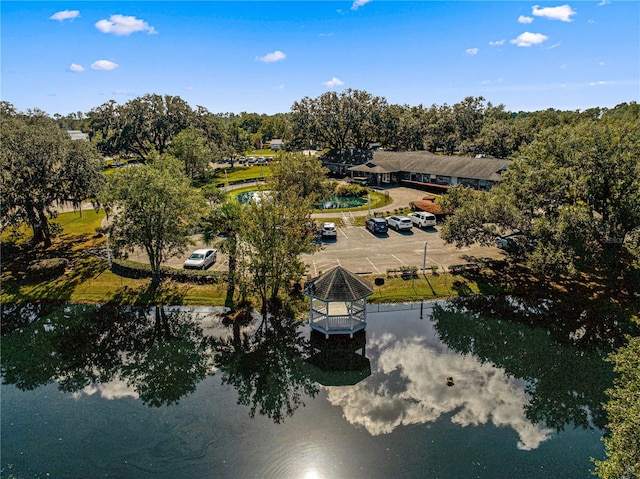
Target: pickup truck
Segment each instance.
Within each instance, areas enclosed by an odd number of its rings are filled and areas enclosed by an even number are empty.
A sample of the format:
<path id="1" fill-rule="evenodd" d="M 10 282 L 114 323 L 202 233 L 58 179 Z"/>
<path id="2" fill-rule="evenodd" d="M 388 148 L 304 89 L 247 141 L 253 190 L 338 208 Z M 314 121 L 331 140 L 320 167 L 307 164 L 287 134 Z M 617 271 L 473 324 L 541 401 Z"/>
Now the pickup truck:
<path id="1" fill-rule="evenodd" d="M 415 226 L 422 228 L 431 227 L 436 226 L 436 218 L 433 214 L 426 212 L 415 212 L 408 215 L 411 220 Z"/>

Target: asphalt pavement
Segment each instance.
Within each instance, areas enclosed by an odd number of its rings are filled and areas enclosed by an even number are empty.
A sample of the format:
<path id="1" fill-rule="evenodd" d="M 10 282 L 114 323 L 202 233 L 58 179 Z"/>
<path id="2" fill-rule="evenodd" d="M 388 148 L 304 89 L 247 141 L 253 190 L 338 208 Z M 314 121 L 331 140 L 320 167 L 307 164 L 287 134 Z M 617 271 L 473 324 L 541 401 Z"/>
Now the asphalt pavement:
<path id="1" fill-rule="evenodd" d="M 459 249 L 454 245 L 445 243 L 440 236 L 440 226 L 423 229 L 414 227 L 410 232 L 397 232 L 391 229 L 386 235 L 374 236 L 364 226 L 338 225 L 336 239 L 327 239 L 319 241 L 320 250 L 311 255 L 305 254 L 302 258 L 309 268 L 308 274 L 315 276 L 336 266 L 340 265 L 352 272 L 362 274 L 384 274 L 390 269 L 398 269 L 403 266 L 415 266 L 420 270 L 425 266 L 429 271 L 433 265 L 437 266 L 439 271 L 443 272 L 451 266 L 465 264 L 473 261 L 503 259 L 504 255 L 498 248 L 475 245 Z M 422 191 L 404 187 L 387 188 L 386 190 L 392 199 L 392 204 L 371 211 L 385 212 L 408 206 L 410 201 L 422 198 L 426 193 Z M 200 235 L 193 236 L 194 246 L 182 256 L 169 259 L 164 265 L 180 269 L 184 261 L 193 250 L 206 247 Z M 218 251 L 218 260 L 209 270 L 226 270 L 228 266 L 227 256 Z M 147 262 L 147 256 L 142 250 L 138 250 L 128 256 L 132 261 Z M 317 219 L 330 216 L 339 216 L 343 213 L 331 214 L 326 212 L 312 215 Z M 368 210 L 350 212 L 352 216 L 367 216 Z"/>

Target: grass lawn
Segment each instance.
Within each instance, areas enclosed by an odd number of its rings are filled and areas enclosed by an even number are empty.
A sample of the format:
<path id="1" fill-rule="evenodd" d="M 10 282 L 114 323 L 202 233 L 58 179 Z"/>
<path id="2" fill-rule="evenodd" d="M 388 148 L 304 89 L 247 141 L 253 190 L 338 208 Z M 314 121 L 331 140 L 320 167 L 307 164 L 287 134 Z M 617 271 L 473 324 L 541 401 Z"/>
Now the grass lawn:
<path id="1" fill-rule="evenodd" d="M 211 182 L 218 185 L 221 181 L 224 184 L 228 183 L 231 184 L 248 181 L 259 180 L 271 177 L 271 170 L 269 166 L 234 166 L 234 167 L 217 168 L 214 178 Z"/>

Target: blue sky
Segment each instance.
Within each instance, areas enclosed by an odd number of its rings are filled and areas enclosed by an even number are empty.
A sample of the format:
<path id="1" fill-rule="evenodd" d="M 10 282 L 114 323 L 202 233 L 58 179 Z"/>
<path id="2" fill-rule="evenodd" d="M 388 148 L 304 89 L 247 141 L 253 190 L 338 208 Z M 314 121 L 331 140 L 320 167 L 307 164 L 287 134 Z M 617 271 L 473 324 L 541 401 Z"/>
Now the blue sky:
<path id="1" fill-rule="evenodd" d="M 197 1 L 187 2 L 155 1 L 119 2 L 112 1 L 14 2 L 1 1 L 1 98 L 21 110 L 37 107 L 51 114 L 88 111 L 112 99 L 122 103 L 147 93 L 178 95 L 193 107 L 203 106 L 215 113 L 244 111 L 270 114 L 288 112 L 295 101 L 331 90 L 358 89 L 386 98 L 389 103 L 427 106 L 457 103 L 468 96 L 480 96 L 511 111 L 547 109 L 578 110 L 594 107 L 612 107 L 623 102 L 640 101 L 640 2 L 607 0 L 557 2 L 525 1 L 280 1 Z"/>

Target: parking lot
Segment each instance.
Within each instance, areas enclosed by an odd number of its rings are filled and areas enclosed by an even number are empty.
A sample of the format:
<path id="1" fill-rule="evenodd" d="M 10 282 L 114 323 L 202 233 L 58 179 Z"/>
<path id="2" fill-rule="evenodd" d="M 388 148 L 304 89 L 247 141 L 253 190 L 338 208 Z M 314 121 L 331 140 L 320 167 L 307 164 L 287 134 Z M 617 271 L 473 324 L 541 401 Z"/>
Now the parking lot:
<path id="1" fill-rule="evenodd" d="M 440 271 L 452 265 L 463 264 L 474 258 L 502 259 L 504 255 L 497 248 L 474 245 L 468 248 L 457 249 L 454 245 L 445 243 L 440 237 L 438 227 L 425 229 L 413 228 L 408 232 L 389 230 L 387 234 L 375 236 L 363 227 L 339 227 L 337 238 L 322 241 L 320 251 L 312 255 L 304 255 L 303 260 L 309 267 L 309 274 L 313 276 L 339 265 L 355 273 L 366 274 L 384 274 L 389 269 L 397 269 L 403 266 L 415 266 L 421 269 L 425 260 L 425 244 L 426 246 L 426 266 L 429 270 L 432 265 L 437 265 Z"/>
<path id="2" fill-rule="evenodd" d="M 414 227 L 409 232 L 389 230 L 387 234 L 375 236 L 363 226 L 338 226 L 336 239 L 326 239 L 320 242 L 320 250 L 312 255 L 303 255 L 303 260 L 309 267 L 308 274 L 313 276 L 339 265 L 355 273 L 366 274 L 384 274 L 390 269 L 398 269 L 403 266 L 414 266 L 421 269 L 425 258 L 425 242 L 426 244 L 426 268 L 436 265 L 441 272 L 453 265 L 465 264 L 476 259 L 504 259 L 504 253 L 496 247 L 483 247 L 479 245 L 458 249 L 452 244 L 446 244 L 440 237 L 439 226 L 423 229 Z M 389 188 L 390 195 L 394 199 L 392 204 L 372 211 L 392 210 L 398 207 L 407 206 L 410 200 L 422 197 L 424 192 L 402 187 Z M 181 257 L 172 258 L 163 264 L 179 269 L 192 250 L 204 247 L 202 240 L 196 236 L 194 246 Z M 218 251 L 218 260 L 209 270 L 226 270 L 228 265 L 226 256 Z M 146 255 L 140 250 L 129 256 L 133 261 L 148 262 Z M 323 214 L 314 214 L 313 216 L 321 225 Z M 367 215 L 367 211 L 357 211 L 352 216 Z"/>

